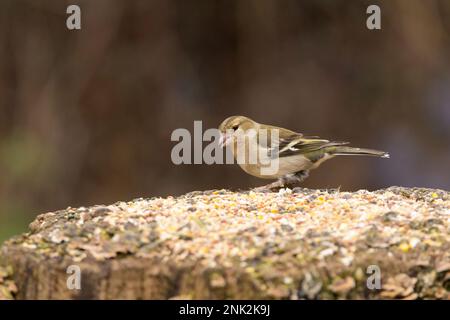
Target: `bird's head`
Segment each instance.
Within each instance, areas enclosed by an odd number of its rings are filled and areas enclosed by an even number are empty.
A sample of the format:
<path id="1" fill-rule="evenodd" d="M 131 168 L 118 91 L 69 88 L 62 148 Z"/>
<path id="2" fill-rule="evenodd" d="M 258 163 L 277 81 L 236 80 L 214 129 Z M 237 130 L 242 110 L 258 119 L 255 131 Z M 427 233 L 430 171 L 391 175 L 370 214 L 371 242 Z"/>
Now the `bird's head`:
<path id="1" fill-rule="evenodd" d="M 249 118 L 242 116 L 231 116 L 223 121 L 220 125 L 219 129 L 221 133 L 221 137 L 219 143 L 220 146 L 223 147 L 234 141 L 237 137 L 237 135 L 250 129 L 256 129 L 258 124 L 254 121 Z"/>

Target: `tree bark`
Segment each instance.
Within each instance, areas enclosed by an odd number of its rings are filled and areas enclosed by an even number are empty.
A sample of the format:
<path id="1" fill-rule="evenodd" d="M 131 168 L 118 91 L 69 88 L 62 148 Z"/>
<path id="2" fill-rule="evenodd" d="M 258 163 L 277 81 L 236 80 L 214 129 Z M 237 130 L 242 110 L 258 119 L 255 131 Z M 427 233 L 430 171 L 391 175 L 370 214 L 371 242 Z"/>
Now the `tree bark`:
<path id="1" fill-rule="evenodd" d="M 336 190 L 284 189 L 277 193 L 234 192 L 223 190 L 194 192 L 178 197 L 141 199 L 104 206 L 73 208 L 39 215 L 30 225 L 30 232 L 5 241 L 0 252 L 0 297 L 23 299 L 294 299 L 333 299 L 337 298 L 368 299 L 391 299 L 450 298 L 450 199 L 448 191 L 419 188 L 391 188 L 375 191 L 340 192 Z M 70 283 L 75 275 L 67 272 L 70 265 L 79 268 L 81 288 L 72 288 Z"/>

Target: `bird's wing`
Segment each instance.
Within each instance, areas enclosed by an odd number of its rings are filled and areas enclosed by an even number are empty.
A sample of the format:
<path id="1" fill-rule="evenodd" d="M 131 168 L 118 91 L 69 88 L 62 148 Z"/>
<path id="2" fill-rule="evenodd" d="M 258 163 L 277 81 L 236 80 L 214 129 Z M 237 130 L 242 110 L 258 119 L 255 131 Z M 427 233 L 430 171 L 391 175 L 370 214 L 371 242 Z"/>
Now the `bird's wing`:
<path id="1" fill-rule="evenodd" d="M 278 128 L 278 127 L 267 125 L 260 125 L 260 129 L 257 138 L 258 146 L 269 150 L 269 154 L 271 149 L 277 149 L 275 148 L 281 149 L 280 144 L 292 139 L 292 137 L 302 137 L 303 135 L 290 130 Z"/>
<path id="2" fill-rule="evenodd" d="M 302 135 L 296 134 L 286 136 L 284 137 L 280 137 L 278 144 L 272 144 L 272 148 L 269 152 L 271 157 L 283 157 L 301 154 L 305 155 L 312 152 L 320 150 L 324 148 L 332 146 L 348 144 L 348 142 L 343 142 L 331 141 L 314 137 L 306 137 Z"/>

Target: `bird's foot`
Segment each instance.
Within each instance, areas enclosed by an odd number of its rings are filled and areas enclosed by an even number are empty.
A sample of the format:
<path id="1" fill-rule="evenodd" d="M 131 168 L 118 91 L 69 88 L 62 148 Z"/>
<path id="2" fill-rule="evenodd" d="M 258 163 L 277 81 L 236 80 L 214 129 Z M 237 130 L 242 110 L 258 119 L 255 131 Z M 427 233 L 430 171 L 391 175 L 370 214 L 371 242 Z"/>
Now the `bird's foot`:
<path id="1" fill-rule="evenodd" d="M 274 182 L 261 187 L 253 188 L 252 191 L 257 192 L 276 192 L 280 190 L 282 188 L 288 188 L 292 189 L 299 186 L 302 181 L 307 178 L 309 174 L 308 170 L 304 170 L 298 172 L 294 174 L 287 175 L 281 178 Z"/>
<path id="2" fill-rule="evenodd" d="M 282 183 L 281 179 L 278 180 L 272 183 L 259 187 L 258 187 L 251 189 L 252 191 L 257 192 L 267 193 L 270 192 L 275 192 L 284 187 L 283 183 Z"/>

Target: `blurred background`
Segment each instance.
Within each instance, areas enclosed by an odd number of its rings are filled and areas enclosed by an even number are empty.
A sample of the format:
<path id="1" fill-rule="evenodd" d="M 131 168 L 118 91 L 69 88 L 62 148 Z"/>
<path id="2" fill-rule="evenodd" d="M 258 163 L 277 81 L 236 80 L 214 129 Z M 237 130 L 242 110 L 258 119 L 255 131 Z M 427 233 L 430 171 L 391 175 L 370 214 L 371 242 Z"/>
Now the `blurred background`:
<path id="1" fill-rule="evenodd" d="M 397 185 L 450 189 L 450 1 L 399 0 L 379 1 L 284 0 L 160 1 L 118 0 L 72 1 L 50 0 L 0 0 L 0 241 L 25 230 L 37 214 L 64 208 L 109 203 L 141 197 L 179 195 L 190 191 L 217 188 L 248 188 L 268 182 L 247 175 L 236 165 L 173 165 L 169 154 L 176 143 L 169 140 L 175 128 L 185 128 L 193 132 L 193 120 L 202 120 L 204 129 L 218 126 L 225 117 L 239 114 L 308 134 L 336 140 L 351 141 L 354 146 L 369 147 L 389 151 L 391 160 L 355 157 L 341 157 L 328 162 L 312 173 L 304 186 L 314 188 L 331 188 L 340 186 L 342 190 L 373 189 Z M 70 3 L 81 6 L 82 28 L 79 32 L 66 29 L 66 8 Z M 381 31 L 371 31 L 366 28 L 366 9 L 371 3 L 381 6 Z"/>

